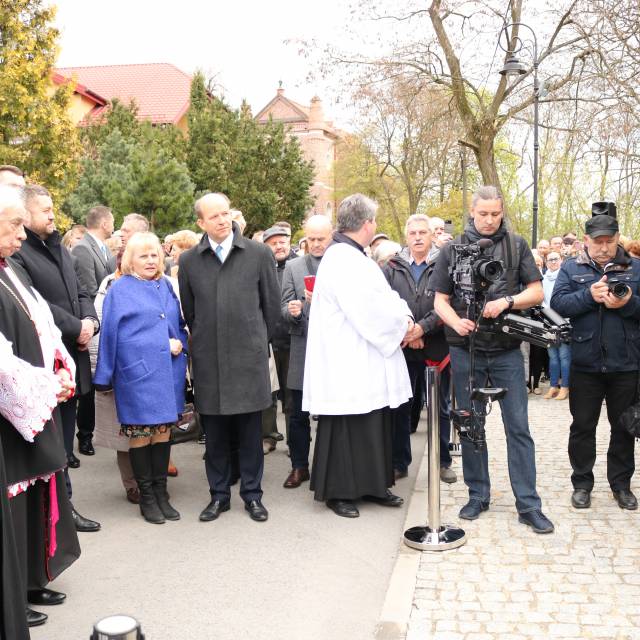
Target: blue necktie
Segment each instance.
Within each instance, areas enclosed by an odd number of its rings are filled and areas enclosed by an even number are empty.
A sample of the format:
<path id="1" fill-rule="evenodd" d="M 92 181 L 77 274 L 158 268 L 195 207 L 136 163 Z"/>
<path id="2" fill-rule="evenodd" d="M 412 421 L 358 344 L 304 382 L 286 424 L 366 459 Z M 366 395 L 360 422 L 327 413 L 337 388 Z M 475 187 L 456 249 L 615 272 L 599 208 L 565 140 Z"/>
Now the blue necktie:
<path id="1" fill-rule="evenodd" d="M 218 245 L 215 250 L 215 253 L 222 264 L 223 261 L 223 247 L 220 245 Z"/>
<path id="2" fill-rule="evenodd" d="M 107 248 L 104 244 L 101 246 L 102 253 L 105 260 L 106 263 L 108 261 Z"/>

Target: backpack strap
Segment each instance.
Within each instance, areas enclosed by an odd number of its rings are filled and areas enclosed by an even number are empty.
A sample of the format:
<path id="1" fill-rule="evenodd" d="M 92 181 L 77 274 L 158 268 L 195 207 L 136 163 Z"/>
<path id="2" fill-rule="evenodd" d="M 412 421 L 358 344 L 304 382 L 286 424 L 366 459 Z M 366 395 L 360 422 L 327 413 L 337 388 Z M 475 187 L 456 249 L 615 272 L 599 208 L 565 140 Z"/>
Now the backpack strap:
<path id="1" fill-rule="evenodd" d="M 517 292 L 520 290 L 519 279 L 519 262 L 518 249 L 516 237 L 512 232 L 507 232 L 501 241 L 503 258 L 505 259 L 505 265 L 507 281 L 507 285 L 510 292 Z"/>

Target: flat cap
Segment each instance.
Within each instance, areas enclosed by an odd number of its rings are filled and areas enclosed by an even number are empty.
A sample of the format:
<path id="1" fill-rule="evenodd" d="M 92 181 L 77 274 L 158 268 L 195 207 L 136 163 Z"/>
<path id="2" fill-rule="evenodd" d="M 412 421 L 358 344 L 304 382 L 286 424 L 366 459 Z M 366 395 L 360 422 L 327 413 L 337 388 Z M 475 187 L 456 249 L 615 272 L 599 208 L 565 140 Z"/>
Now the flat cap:
<path id="1" fill-rule="evenodd" d="M 263 242 L 265 242 L 269 239 L 276 236 L 285 236 L 290 237 L 290 230 L 284 227 L 273 226 L 266 230 L 263 235 Z"/>

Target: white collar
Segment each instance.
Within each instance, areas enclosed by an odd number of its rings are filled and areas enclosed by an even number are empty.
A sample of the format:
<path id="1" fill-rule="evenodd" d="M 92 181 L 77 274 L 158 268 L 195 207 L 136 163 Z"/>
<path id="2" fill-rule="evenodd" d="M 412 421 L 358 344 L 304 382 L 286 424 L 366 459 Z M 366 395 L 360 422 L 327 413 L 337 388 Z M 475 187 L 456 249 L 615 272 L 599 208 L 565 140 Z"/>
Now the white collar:
<path id="1" fill-rule="evenodd" d="M 233 241 L 233 231 L 220 243 L 215 242 L 210 236 L 207 236 L 209 240 L 210 245 L 214 253 L 219 245 L 223 250 L 223 260 L 227 258 L 230 253 Z"/>

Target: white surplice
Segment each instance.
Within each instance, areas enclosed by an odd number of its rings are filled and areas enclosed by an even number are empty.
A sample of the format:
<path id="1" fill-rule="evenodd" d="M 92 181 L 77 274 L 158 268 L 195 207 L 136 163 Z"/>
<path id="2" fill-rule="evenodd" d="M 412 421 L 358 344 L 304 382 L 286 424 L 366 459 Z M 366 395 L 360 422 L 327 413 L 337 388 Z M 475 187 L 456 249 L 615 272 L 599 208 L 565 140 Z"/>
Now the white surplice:
<path id="1" fill-rule="evenodd" d="M 405 359 L 400 347 L 411 313 L 406 303 L 390 287 L 378 265 L 349 243 L 335 243 L 328 248 L 319 266 L 311 306 L 304 375 L 303 409 L 317 415 L 340 415 L 365 414 L 384 407 L 394 408 L 411 398 L 412 393 Z"/>

